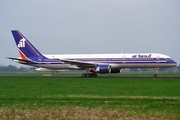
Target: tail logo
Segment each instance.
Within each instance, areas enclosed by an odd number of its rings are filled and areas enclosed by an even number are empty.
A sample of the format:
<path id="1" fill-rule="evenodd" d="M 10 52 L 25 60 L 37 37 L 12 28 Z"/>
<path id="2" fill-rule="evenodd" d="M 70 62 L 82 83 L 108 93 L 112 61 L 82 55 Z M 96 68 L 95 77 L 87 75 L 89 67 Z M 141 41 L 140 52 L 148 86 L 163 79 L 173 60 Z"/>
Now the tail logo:
<path id="1" fill-rule="evenodd" d="M 100 67 L 97 67 L 96 70 L 98 73 L 100 71 Z"/>
<path id="2" fill-rule="evenodd" d="M 25 47 L 25 43 L 26 39 L 24 38 L 20 39 L 20 40 L 18 44 L 18 48 L 20 48 Z"/>

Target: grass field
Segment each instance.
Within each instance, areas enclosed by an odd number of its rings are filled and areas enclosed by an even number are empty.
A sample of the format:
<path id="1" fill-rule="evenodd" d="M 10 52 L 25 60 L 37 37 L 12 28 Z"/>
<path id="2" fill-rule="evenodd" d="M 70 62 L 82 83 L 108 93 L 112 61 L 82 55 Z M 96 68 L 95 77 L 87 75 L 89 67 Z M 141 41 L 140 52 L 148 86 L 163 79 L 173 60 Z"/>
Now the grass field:
<path id="1" fill-rule="evenodd" d="M 172 119 L 180 119 L 180 79 L 174 79 L 134 78 L 92 78 L 30 78 L 0 78 L 0 119 L 45 119 L 113 119 Z M 21 74 L 23 73 L 9 74 L 4 73 L 0 76 L 17 76 L 21 75 L 30 76 L 41 76 L 44 74 Z M 65 76 L 70 75 L 77 76 L 81 74 L 52 74 L 52 76 Z M 131 76 L 149 76 L 152 74 L 128 74 Z M 170 76 L 179 76 L 179 74 L 170 74 Z M 158 76 L 168 76 L 168 74 L 161 74 Z M 125 75 L 129 75 L 127 74 L 122 74 L 121 76 Z M 115 76 L 118 74 L 114 74 Z"/>

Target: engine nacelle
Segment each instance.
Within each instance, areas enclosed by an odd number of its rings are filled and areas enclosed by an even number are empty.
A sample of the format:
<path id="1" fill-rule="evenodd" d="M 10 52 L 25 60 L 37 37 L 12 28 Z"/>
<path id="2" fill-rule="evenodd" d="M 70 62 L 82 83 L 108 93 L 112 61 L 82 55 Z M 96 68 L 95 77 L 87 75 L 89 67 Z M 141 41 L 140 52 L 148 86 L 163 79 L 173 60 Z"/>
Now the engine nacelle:
<path id="1" fill-rule="evenodd" d="M 111 72 L 109 73 L 120 73 L 121 72 L 121 68 L 111 68 Z"/>
<path id="2" fill-rule="evenodd" d="M 111 72 L 111 68 L 110 65 L 98 65 L 94 67 L 94 70 L 98 73 L 110 73 Z"/>

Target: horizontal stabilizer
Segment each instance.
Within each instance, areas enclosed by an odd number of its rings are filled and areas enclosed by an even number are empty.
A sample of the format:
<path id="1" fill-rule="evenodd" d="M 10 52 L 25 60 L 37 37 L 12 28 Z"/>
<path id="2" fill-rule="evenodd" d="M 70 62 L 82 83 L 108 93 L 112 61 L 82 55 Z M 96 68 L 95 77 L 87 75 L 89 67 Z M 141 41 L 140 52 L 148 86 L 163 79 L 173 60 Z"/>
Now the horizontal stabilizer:
<path id="1" fill-rule="evenodd" d="M 24 62 L 31 62 L 33 61 L 29 60 L 18 58 L 6 57 L 7 59 L 18 60 Z"/>

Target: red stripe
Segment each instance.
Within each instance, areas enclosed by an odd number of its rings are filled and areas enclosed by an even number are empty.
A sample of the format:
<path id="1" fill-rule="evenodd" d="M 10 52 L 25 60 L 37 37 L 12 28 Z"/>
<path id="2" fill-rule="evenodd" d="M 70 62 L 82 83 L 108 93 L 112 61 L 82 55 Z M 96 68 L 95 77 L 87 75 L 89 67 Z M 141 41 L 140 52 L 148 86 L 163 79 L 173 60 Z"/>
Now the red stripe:
<path id="1" fill-rule="evenodd" d="M 28 60 L 26 56 L 19 50 L 18 50 L 22 59 Z"/>
<path id="2" fill-rule="evenodd" d="M 93 73 L 99 73 L 97 71 L 93 69 Z"/>

